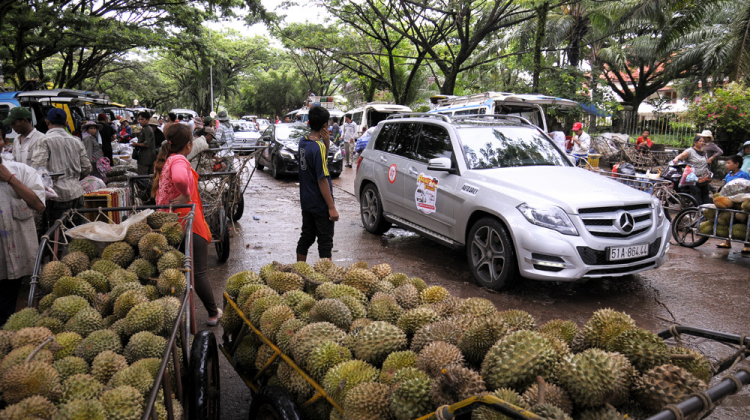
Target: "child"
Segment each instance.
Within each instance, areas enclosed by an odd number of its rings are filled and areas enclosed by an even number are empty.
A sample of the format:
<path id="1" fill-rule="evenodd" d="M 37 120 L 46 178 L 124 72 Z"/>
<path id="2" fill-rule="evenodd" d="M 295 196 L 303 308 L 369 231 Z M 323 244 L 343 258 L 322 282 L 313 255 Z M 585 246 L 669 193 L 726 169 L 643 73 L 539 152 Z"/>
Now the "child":
<path id="1" fill-rule="evenodd" d="M 743 145 L 738 155 L 743 158 L 743 162 L 740 170 L 743 172 L 750 172 L 750 139 L 743 144 Z"/>
<path id="2" fill-rule="evenodd" d="M 300 201 L 303 221 L 300 238 L 297 245 L 297 261 L 306 261 L 308 250 L 317 238 L 319 258 L 331 258 L 332 254 L 334 229 L 334 222 L 338 221 L 339 215 L 335 207 L 332 190 L 332 184 L 326 161 L 329 144 L 329 133 L 328 129 L 329 111 L 319 106 L 313 106 L 309 112 L 310 134 L 301 139 L 299 143 L 299 169 Z"/>
<path id="3" fill-rule="evenodd" d="M 736 179 L 743 179 L 750 180 L 750 174 L 740 170 L 743 160 L 742 156 L 736 155 L 732 155 L 726 162 L 726 168 L 728 172 L 725 178 L 725 185 L 729 182 Z M 726 241 L 717 245 L 718 248 L 731 248 L 731 240 L 726 240 Z M 744 255 L 750 253 L 750 247 L 746 244 L 742 251 Z"/>
<path id="4" fill-rule="evenodd" d="M 93 121 L 88 121 L 82 124 L 82 140 L 88 157 L 92 165 L 92 175 L 99 178 L 102 178 L 102 172 L 101 174 L 97 167 L 98 160 L 104 157 L 101 145 L 99 144 L 98 135 L 98 131 L 103 126 Z"/>

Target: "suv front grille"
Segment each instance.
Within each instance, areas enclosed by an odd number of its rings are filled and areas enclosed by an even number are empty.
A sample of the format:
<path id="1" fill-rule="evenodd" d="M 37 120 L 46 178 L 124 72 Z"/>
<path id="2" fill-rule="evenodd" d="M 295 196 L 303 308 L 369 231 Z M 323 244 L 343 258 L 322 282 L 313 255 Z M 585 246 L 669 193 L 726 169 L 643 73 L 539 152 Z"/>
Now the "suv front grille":
<path id="1" fill-rule="evenodd" d="M 652 210 L 650 204 L 640 204 L 618 207 L 607 207 L 587 208 L 579 209 L 578 212 L 584 225 L 590 234 L 597 237 L 614 238 L 628 238 L 645 232 L 650 229 L 653 223 L 652 218 Z M 630 214 L 634 224 L 631 230 L 625 231 L 618 228 L 621 216 L 625 213 Z"/>

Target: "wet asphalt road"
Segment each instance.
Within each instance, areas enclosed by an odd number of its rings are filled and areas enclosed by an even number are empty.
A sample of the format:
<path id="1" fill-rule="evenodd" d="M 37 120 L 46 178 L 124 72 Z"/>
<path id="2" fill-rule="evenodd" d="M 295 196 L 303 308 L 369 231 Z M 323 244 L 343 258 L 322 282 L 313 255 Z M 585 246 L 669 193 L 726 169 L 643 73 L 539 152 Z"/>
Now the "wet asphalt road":
<path id="1" fill-rule="evenodd" d="M 629 313 L 640 327 L 659 332 L 673 324 L 687 325 L 742 335 L 750 332 L 750 258 L 740 255 L 741 246 L 735 244 L 733 250 L 717 249 L 713 240 L 696 249 L 683 248 L 672 241 L 669 262 L 660 268 L 628 277 L 571 284 L 521 280 L 508 291 L 498 293 L 476 286 L 471 278 L 464 252 L 452 250 L 400 229 L 392 229 L 381 237 L 367 233 L 362 226 L 357 202 L 353 195 L 354 170 L 345 168 L 343 176 L 334 181 L 336 204 L 342 219 L 336 224 L 333 259 L 336 264 L 346 266 L 361 260 L 373 264 L 388 262 L 395 271 L 424 279 L 427 283 L 446 287 L 454 296 L 486 298 L 494 302 L 498 309 L 523 309 L 535 316 L 540 324 L 555 318 L 570 319 L 582 326 L 596 309 L 608 307 Z M 209 274 L 217 301 L 221 300 L 225 279 L 232 274 L 244 270 L 258 271 L 262 265 L 275 261 L 290 263 L 294 261 L 301 220 L 297 177 L 274 180 L 267 169 L 255 173 L 245 194 L 246 209 L 233 234 L 229 261 L 217 265 L 213 249 L 209 248 Z M 247 419 L 251 397 L 248 389 L 221 354 L 222 419 Z M 712 415 L 711 419 L 750 419 L 750 391 L 747 386 L 739 395 L 729 397 Z M 705 340 L 691 339 L 690 343 L 714 360 L 732 355 L 733 348 Z M 198 328 L 205 328 L 206 313 L 198 301 Z M 308 262 L 313 263 L 317 260 L 317 251 L 314 244 Z M 214 332 L 220 340 L 221 327 L 213 327 Z"/>

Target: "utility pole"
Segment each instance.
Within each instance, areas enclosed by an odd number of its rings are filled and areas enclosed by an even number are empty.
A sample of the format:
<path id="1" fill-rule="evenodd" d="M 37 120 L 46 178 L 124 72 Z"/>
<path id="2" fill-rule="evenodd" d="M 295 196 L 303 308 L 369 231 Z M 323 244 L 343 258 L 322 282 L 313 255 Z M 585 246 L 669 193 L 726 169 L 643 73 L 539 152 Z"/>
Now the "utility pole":
<path id="1" fill-rule="evenodd" d="M 212 70 L 213 66 L 211 64 L 210 66 L 210 89 L 211 109 L 211 113 L 215 112 L 214 111 L 214 104 L 213 85 L 213 77 Z"/>

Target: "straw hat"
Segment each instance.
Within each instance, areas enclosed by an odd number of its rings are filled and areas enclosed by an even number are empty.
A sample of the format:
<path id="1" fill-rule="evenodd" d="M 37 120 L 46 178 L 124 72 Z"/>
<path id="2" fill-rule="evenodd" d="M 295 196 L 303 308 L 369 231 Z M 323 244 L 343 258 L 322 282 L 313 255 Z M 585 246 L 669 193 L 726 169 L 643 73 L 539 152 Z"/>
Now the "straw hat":
<path id="1" fill-rule="evenodd" d="M 159 123 L 157 117 L 153 116 L 149 119 L 148 125 L 155 126 L 159 126 Z"/>
<path id="2" fill-rule="evenodd" d="M 713 136 L 711 131 L 709 130 L 703 130 L 702 132 L 697 134 L 697 136 L 702 137 L 711 138 L 709 139 L 713 140 Z"/>
<path id="3" fill-rule="evenodd" d="M 81 127 L 82 130 L 86 130 L 89 127 L 94 126 L 98 129 L 102 129 L 102 125 L 97 123 L 93 121 L 87 121 L 83 123 Z"/>

